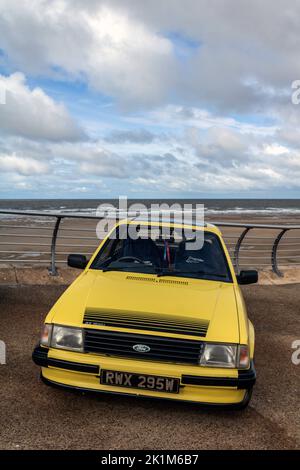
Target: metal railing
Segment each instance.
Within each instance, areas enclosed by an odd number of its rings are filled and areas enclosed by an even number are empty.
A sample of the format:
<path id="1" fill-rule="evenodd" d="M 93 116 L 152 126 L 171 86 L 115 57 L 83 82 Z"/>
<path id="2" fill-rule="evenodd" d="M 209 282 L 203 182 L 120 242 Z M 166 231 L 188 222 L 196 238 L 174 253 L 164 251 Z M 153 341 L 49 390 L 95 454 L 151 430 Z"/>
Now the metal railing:
<path id="1" fill-rule="evenodd" d="M 103 218 L 93 214 L 28 211 L 8 210 L 0 210 L 1 217 L 0 222 L 0 264 L 7 263 L 14 265 L 19 263 L 48 265 L 50 275 L 57 276 L 57 265 L 67 263 L 67 255 L 71 252 L 79 252 L 91 256 L 99 244 L 99 240 L 96 235 L 96 223 Z M 266 269 L 270 267 L 278 276 L 282 276 L 281 267 L 300 266 L 300 225 L 242 223 L 219 221 L 209 221 L 221 229 L 236 271 L 246 268 Z M 78 224 L 84 220 L 85 226 Z M 32 221 L 37 221 L 33 226 Z"/>

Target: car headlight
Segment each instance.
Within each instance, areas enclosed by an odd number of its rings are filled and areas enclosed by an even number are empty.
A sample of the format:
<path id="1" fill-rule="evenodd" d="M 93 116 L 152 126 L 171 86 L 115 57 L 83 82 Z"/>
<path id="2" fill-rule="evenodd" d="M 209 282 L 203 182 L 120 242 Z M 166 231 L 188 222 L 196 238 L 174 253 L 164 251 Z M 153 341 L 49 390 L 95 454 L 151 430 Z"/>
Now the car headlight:
<path id="1" fill-rule="evenodd" d="M 54 348 L 71 350 L 76 351 L 83 352 L 83 332 L 81 328 L 68 327 L 56 325 L 53 325 L 53 327 L 50 345 Z"/>
<path id="2" fill-rule="evenodd" d="M 206 343 L 202 354 L 200 360 L 200 365 L 210 367 L 231 368 L 235 368 L 244 369 L 249 367 L 249 349 L 247 345 L 225 344 L 210 343 Z"/>

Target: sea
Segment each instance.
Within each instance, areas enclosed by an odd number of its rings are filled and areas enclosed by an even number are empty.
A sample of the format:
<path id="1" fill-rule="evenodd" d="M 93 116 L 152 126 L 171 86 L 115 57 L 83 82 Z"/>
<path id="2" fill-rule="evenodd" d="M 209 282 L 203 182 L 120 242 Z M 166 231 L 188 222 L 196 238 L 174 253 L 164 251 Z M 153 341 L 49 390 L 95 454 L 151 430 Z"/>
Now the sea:
<path id="1" fill-rule="evenodd" d="M 142 203 L 149 208 L 154 204 L 160 204 L 165 203 L 170 205 L 175 203 L 186 204 L 192 204 L 194 208 L 196 204 L 204 204 L 205 210 L 205 214 L 209 216 L 238 216 L 242 215 L 255 216 L 264 216 L 278 218 L 286 216 L 300 216 L 300 199 L 171 199 L 128 199 L 128 205 L 135 203 Z M 114 199 L 0 199 L 0 209 L 10 210 L 39 211 L 70 213 L 82 213 L 91 214 L 95 213 L 99 205 L 111 205 L 118 207 L 118 200 Z"/>

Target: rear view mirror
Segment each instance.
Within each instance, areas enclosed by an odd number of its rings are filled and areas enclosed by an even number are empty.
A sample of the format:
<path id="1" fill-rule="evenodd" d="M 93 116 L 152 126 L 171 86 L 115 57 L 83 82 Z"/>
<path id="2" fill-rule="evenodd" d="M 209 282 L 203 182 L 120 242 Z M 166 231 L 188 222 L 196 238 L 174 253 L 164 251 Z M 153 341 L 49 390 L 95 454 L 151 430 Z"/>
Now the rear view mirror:
<path id="1" fill-rule="evenodd" d="M 86 258 L 86 256 L 79 254 L 69 254 L 67 262 L 68 266 L 75 268 L 81 269 L 85 269 L 86 266 L 88 262 Z"/>
<path id="2" fill-rule="evenodd" d="M 258 279 L 258 272 L 255 270 L 242 270 L 238 276 L 237 274 L 237 278 L 238 284 L 242 285 L 249 284 L 257 283 Z"/>

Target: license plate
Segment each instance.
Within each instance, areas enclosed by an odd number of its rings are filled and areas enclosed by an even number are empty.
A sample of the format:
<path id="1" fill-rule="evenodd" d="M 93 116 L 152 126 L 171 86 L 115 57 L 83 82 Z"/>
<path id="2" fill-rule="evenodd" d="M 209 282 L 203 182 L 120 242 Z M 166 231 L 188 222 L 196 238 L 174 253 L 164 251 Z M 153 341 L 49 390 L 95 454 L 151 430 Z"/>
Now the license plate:
<path id="1" fill-rule="evenodd" d="M 142 390 L 153 390 L 163 392 L 174 393 L 178 393 L 179 391 L 180 380 L 176 378 L 172 378 L 166 377 L 156 376 L 141 374 L 135 374 L 126 372 L 106 370 L 101 370 L 100 379 L 100 383 L 106 385 L 134 388 Z"/>

